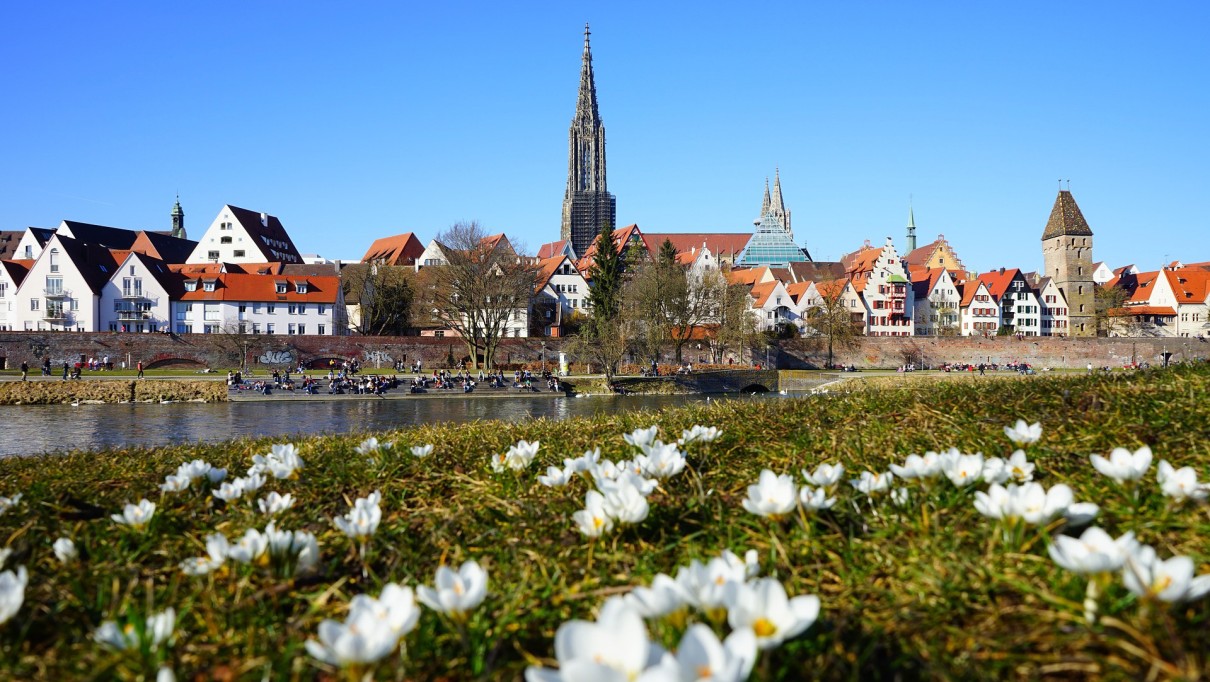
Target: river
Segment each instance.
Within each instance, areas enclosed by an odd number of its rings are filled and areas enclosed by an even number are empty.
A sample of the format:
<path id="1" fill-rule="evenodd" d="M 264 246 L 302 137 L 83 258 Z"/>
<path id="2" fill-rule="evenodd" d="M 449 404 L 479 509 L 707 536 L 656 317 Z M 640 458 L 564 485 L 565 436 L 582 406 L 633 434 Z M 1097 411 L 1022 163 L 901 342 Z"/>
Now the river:
<path id="1" fill-rule="evenodd" d="M 4 435 L 0 440 L 0 456 L 45 454 L 77 449 L 95 449 L 132 446 L 153 447 L 170 443 L 218 442 L 243 436 L 279 436 L 285 438 L 309 434 L 381 431 L 429 423 L 493 420 L 515 421 L 532 418 L 556 419 L 632 410 L 651 411 L 707 399 L 700 395 L 637 395 L 633 396 L 590 396 L 581 398 L 523 397 L 496 398 L 452 397 L 436 399 L 232 402 L 204 404 L 199 403 L 18 406 L 0 406 L 0 418 Z"/>

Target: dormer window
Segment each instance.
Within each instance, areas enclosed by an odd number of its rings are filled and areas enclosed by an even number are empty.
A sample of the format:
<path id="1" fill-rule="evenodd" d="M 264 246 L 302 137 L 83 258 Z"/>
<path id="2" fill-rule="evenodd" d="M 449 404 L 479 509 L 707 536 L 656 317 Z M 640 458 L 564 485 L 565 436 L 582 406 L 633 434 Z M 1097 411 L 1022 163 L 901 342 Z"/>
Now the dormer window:
<path id="1" fill-rule="evenodd" d="M 283 294 L 287 293 L 287 282 L 276 282 L 276 294 Z"/>
<path id="2" fill-rule="evenodd" d="M 307 294 L 307 282 L 296 282 L 295 285 L 296 293 L 301 294 Z"/>
<path id="3" fill-rule="evenodd" d="M 184 282 L 184 287 L 185 291 L 190 291 L 188 292 L 196 291 L 197 282 L 193 280 L 189 280 Z"/>
<path id="4" fill-rule="evenodd" d="M 211 292 L 215 291 L 216 286 L 216 282 L 213 280 L 203 281 L 203 290 L 207 292 Z"/>

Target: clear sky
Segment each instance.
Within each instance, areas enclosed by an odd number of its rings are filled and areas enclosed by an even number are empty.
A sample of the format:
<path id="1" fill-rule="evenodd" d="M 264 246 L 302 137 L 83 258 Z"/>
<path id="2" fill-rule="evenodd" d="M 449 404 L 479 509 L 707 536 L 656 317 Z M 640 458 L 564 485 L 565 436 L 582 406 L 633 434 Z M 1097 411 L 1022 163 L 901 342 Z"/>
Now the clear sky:
<path id="1" fill-rule="evenodd" d="M 902 249 L 910 196 L 922 245 L 944 232 L 970 269 L 1041 266 L 1040 237 L 1060 180 L 1067 180 L 1096 236 L 1094 259 L 1154 268 L 1166 260 L 1210 261 L 1210 3 L 1204 2 L 967 2 L 695 3 L 559 2 L 320 3 L 316 2 L 13 2 L 3 6 L 0 81 L 0 230 L 53 225 L 66 219 L 139 229 L 167 229 L 175 192 L 179 192 L 192 237 L 198 237 L 225 202 L 279 216 L 302 252 L 357 260 L 374 238 L 412 230 L 425 242 L 455 221 L 473 219 L 534 249 L 558 236 L 585 21 L 590 22 L 600 110 L 607 130 L 609 187 L 617 197 L 618 221 L 650 232 L 751 231 L 766 178 L 778 167 L 796 235 L 822 261 L 891 235 Z"/>

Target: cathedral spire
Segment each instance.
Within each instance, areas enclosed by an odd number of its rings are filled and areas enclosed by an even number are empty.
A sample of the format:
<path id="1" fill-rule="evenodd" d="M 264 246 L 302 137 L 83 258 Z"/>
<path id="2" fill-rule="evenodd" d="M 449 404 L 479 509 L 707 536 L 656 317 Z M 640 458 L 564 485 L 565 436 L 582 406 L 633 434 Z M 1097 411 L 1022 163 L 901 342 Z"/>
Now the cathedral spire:
<path id="1" fill-rule="evenodd" d="M 599 115 L 590 43 L 590 30 L 587 23 L 584 30 L 584 44 L 579 91 L 576 108 L 569 131 L 569 174 L 563 206 L 561 238 L 570 241 L 576 254 L 584 254 L 606 223 L 616 229 L 616 199 L 607 192 L 604 127 Z"/>
<path id="2" fill-rule="evenodd" d="M 914 222 L 914 209 L 911 200 L 909 202 L 909 219 L 907 227 L 906 248 L 906 253 L 916 250 L 916 226 Z"/>
<path id="3" fill-rule="evenodd" d="M 760 215 L 762 216 L 770 211 L 771 204 L 769 180 L 766 176 L 765 186 Z"/>

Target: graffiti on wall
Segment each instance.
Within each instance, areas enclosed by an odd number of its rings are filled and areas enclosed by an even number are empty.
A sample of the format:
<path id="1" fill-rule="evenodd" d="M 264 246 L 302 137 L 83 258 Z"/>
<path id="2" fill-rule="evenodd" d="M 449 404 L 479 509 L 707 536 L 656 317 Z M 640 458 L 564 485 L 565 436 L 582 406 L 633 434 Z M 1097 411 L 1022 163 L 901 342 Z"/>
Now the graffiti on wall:
<path id="1" fill-rule="evenodd" d="M 293 364 L 294 360 L 294 354 L 290 351 L 287 350 L 283 351 L 266 351 L 258 357 L 261 364 L 276 365 L 286 365 Z"/>

